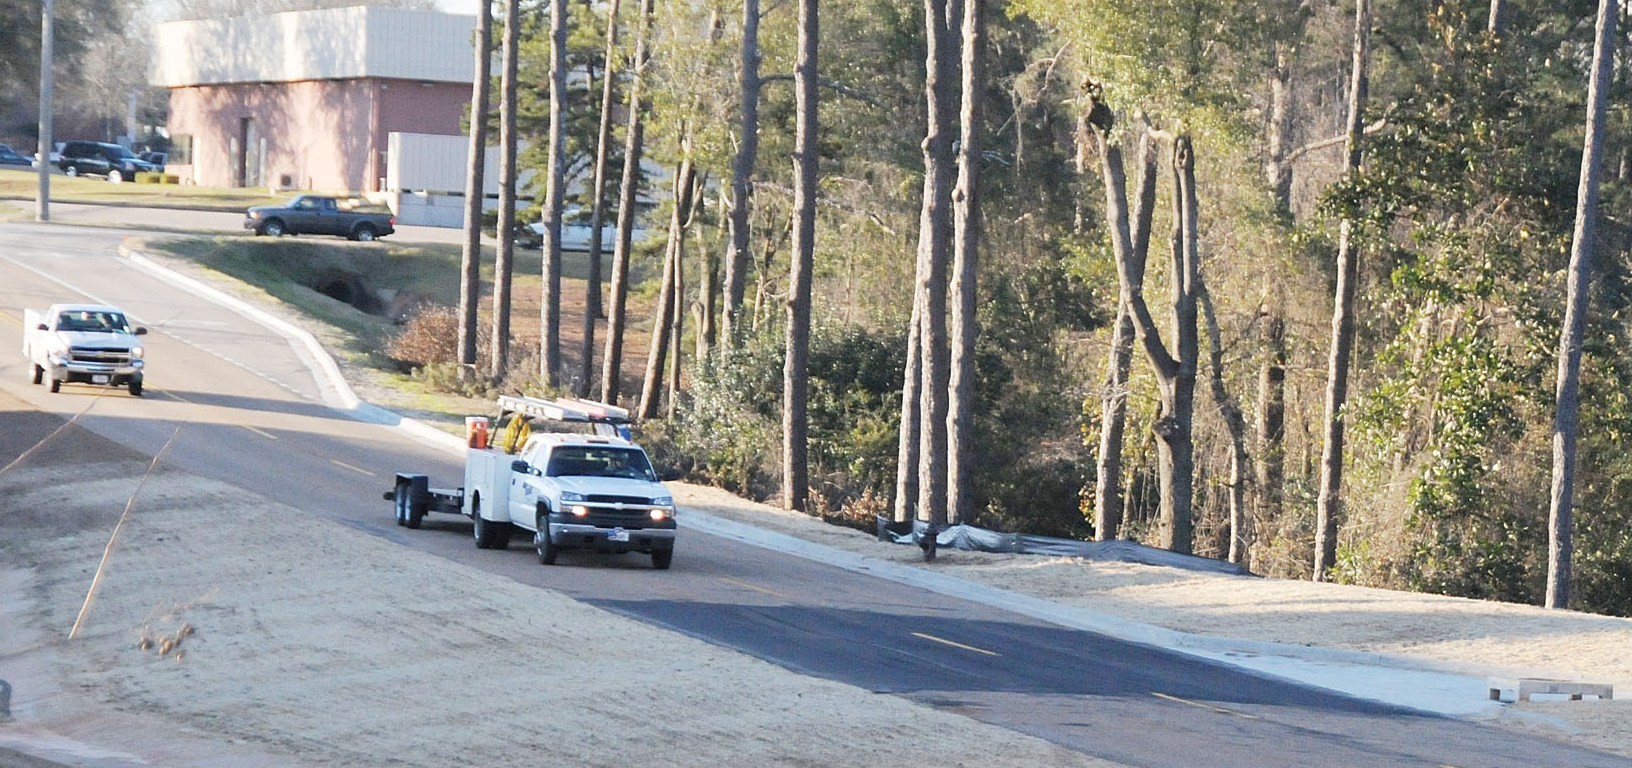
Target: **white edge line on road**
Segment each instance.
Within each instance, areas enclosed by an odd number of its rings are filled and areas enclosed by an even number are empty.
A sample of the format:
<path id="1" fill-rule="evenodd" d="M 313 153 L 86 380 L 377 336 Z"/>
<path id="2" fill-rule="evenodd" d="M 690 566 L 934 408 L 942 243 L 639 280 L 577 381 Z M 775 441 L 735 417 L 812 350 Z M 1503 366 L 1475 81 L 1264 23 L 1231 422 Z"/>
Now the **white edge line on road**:
<path id="1" fill-rule="evenodd" d="M 241 315 L 285 338 L 317 379 L 326 404 L 361 421 L 398 428 L 425 445 L 455 455 L 462 455 L 466 444 L 457 437 L 422 422 L 407 418 L 383 408 L 361 401 L 346 381 L 337 364 L 312 334 L 262 309 L 193 278 L 180 273 L 121 243 L 119 250 L 134 265 L 151 275 Z"/>
<path id="2" fill-rule="evenodd" d="M 337 364 L 326 352 L 313 335 L 261 309 L 197 280 L 158 264 L 148 257 L 121 244 L 120 251 L 126 255 L 130 262 L 149 274 L 234 311 L 274 331 L 290 342 L 297 352 L 314 370 L 326 401 L 335 398 L 329 404 L 343 410 L 357 410 L 360 401 L 341 374 Z"/>

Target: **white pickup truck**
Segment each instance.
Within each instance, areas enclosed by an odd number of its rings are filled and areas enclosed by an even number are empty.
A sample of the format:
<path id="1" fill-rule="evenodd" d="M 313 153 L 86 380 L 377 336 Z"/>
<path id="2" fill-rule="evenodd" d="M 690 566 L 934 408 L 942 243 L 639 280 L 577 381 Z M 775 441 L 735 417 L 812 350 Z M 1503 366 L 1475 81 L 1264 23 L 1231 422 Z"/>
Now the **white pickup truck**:
<path id="1" fill-rule="evenodd" d="M 98 386 L 126 387 L 132 396 L 141 396 L 143 387 L 144 349 L 139 336 L 148 333 L 146 328 L 132 325 L 122 310 L 112 306 L 91 304 L 55 304 L 43 312 L 30 309 L 24 311 L 23 355 L 31 362 L 32 382 L 38 385 L 49 379 L 51 393 L 59 392 L 63 383 L 80 383 Z"/>
<path id="2" fill-rule="evenodd" d="M 625 436 L 628 411 L 590 401 L 500 396 L 501 420 L 507 415 L 544 426 L 554 422 L 594 425 L 598 434 L 533 431 L 515 455 L 499 447 L 468 447 L 463 487 L 451 489 L 430 488 L 425 475 L 398 472 L 393 488 L 383 496 L 394 503 L 397 524 L 417 529 L 427 512 L 452 512 L 471 517 L 476 546 L 486 549 L 506 549 L 516 528 L 530 532 L 541 564 L 554 565 L 561 550 L 580 549 L 619 553 L 634 552 L 649 554 L 654 568 L 667 570 L 672 562 L 676 533 L 673 494 L 662 484 L 644 451 Z"/>

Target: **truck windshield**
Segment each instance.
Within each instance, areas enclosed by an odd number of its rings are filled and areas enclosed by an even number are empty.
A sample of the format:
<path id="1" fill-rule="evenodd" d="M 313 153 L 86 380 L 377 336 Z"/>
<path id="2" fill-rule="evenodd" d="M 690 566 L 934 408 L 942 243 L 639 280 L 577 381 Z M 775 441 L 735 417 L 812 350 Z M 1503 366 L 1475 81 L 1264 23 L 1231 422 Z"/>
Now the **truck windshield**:
<path id="1" fill-rule="evenodd" d="M 61 313 L 58 318 L 57 329 L 63 331 L 96 332 L 128 332 L 129 326 L 124 316 L 120 312 L 85 310 L 74 310 Z"/>
<path id="2" fill-rule="evenodd" d="M 655 483 L 657 479 L 645 454 L 637 449 L 606 447 L 567 446 L 556 449 L 550 458 L 546 474 L 553 477 L 570 476 L 610 477 L 643 480 Z"/>

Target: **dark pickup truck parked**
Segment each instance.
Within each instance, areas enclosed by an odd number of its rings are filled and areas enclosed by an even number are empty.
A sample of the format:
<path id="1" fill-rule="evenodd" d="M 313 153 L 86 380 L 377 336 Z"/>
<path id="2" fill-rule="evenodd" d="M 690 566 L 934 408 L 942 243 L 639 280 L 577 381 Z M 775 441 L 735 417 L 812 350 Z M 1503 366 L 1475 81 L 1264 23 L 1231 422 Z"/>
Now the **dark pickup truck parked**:
<path id="1" fill-rule="evenodd" d="M 275 236 L 306 234 L 336 235 L 359 241 L 369 241 L 394 233 L 394 216 L 389 209 L 361 198 L 314 195 L 297 196 L 283 206 L 257 206 L 248 209 L 244 226 L 259 235 Z"/>

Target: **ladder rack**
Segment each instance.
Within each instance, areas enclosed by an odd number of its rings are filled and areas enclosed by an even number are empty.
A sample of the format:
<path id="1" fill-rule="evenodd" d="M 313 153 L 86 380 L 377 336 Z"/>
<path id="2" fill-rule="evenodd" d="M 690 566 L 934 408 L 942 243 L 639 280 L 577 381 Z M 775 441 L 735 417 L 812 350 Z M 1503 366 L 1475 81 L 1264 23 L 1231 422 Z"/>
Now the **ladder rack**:
<path id="1" fill-rule="evenodd" d="M 607 404 L 580 398 L 540 398 L 521 396 L 502 395 L 497 397 L 502 419 L 506 414 L 517 413 L 533 418 L 554 421 L 589 423 L 599 425 L 625 425 L 631 423 L 628 410 Z"/>

